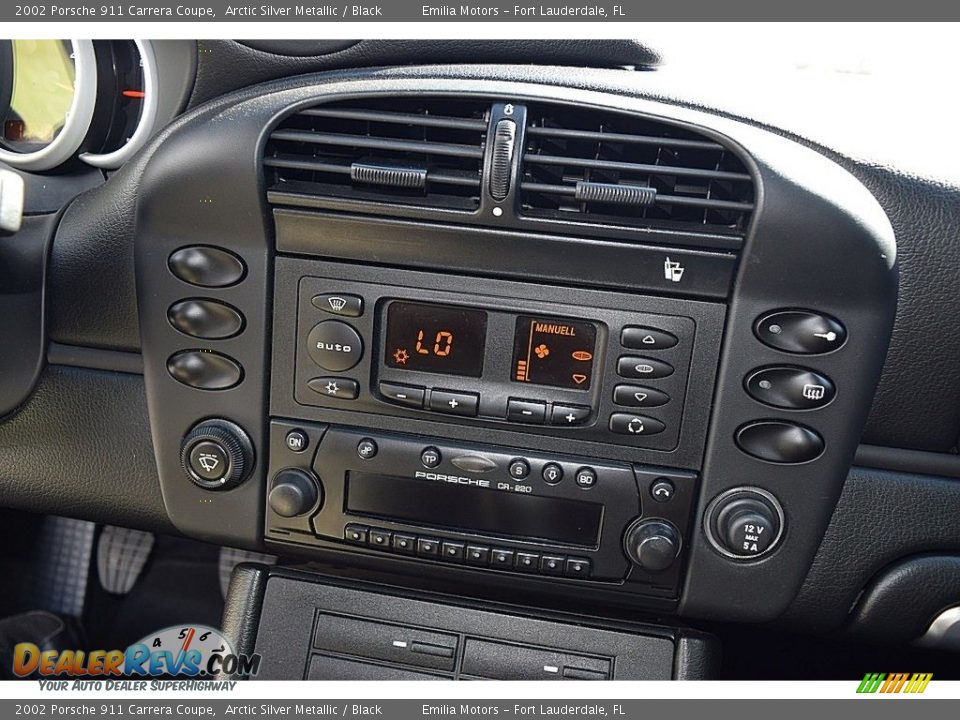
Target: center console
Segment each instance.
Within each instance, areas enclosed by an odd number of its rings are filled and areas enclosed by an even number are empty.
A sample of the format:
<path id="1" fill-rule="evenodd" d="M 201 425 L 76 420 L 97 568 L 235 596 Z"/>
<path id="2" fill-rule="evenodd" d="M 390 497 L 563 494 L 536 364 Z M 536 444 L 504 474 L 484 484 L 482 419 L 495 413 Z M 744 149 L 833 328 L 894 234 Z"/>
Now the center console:
<path id="1" fill-rule="evenodd" d="M 528 85 L 463 80 L 435 69 L 385 71 L 381 76 L 286 80 L 240 93 L 185 117 L 157 145 L 145 171 L 137 220 L 136 257 L 141 335 L 153 438 L 167 512 L 181 532 L 202 539 L 392 577 L 398 585 L 445 585 L 466 599 L 484 597 L 726 620 L 769 621 L 789 606 L 814 556 L 851 461 L 886 351 L 896 300 L 895 248 L 889 224 L 871 195 L 844 170 L 809 148 L 727 119 L 629 97 Z"/>

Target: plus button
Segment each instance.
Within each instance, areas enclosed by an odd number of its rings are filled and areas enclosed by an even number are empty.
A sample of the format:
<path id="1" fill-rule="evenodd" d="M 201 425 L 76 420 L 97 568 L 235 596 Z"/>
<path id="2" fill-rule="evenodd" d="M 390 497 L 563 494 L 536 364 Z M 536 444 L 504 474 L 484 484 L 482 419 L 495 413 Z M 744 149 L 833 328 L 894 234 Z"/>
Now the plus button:
<path id="1" fill-rule="evenodd" d="M 455 399 L 451 399 L 447 404 L 453 409 L 454 409 L 459 406 L 460 403 Z"/>

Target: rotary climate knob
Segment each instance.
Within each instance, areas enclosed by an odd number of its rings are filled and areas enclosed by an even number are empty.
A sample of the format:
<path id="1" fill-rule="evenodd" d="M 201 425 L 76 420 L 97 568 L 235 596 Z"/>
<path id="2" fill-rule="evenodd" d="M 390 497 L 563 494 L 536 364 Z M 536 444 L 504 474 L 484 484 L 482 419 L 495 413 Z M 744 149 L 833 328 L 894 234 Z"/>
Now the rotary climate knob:
<path id="1" fill-rule="evenodd" d="M 237 486 L 246 479 L 253 467 L 254 452 L 250 439 L 241 427 L 227 420 L 216 419 L 205 421 L 194 427 L 183 440 L 181 447 L 181 464 L 186 475 L 199 487 L 209 490 L 224 490 Z"/>
<path id="2" fill-rule="evenodd" d="M 658 519 L 636 520 L 628 529 L 624 537 L 624 549 L 629 558 L 636 564 L 649 572 L 661 572 L 669 568 L 679 555 L 681 543 L 679 531 L 668 521 Z"/>

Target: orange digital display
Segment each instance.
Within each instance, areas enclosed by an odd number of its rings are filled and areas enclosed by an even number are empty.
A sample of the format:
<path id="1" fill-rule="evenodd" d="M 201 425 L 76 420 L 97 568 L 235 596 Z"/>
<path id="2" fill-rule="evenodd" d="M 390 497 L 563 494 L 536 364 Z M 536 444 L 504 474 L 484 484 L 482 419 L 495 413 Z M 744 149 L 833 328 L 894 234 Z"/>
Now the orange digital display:
<path id="1" fill-rule="evenodd" d="M 543 317 L 521 316 L 517 319 L 515 335 L 512 379 L 516 382 L 524 382 L 557 387 L 586 390 L 590 387 L 596 343 L 596 326 L 588 322 Z"/>
<path id="2" fill-rule="evenodd" d="M 475 377 L 482 376 L 485 349 L 487 314 L 479 310 L 422 303 L 394 302 L 388 307 L 386 329 L 385 362 L 388 367 L 418 371 Z"/>

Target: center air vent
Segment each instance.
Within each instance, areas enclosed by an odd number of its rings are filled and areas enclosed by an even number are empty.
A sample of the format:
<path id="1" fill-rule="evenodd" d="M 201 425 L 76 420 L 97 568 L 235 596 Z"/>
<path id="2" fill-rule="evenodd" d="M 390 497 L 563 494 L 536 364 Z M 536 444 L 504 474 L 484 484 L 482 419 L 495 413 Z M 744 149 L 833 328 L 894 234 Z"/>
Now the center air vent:
<path id="1" fill-rule="evenodd" d="M 480 206 L 481 178 L 490 103 L 441 98 L 393 98 L 385 99 L 361 99 L 312 107 L 285 118 L 270 135 L 264 158 L 268 191 L 274 198 L 281 195 L 287 200 L 301 196 L 349 200 L 353 203 L 391 203 L 449 210 L 474 211 Z"/>
<path id="2" fill-rule="evenodd" d="M 528 123 L 522 165 L 520 213 L 531 218 L 624 226 L 658 227 L 737 234 L 744 233 L 755 204 L 752 176 L 738 156 L 711 138 L 676 125 L 633 115 L 564 106 L 532 105 L 527 108 Z"/>

